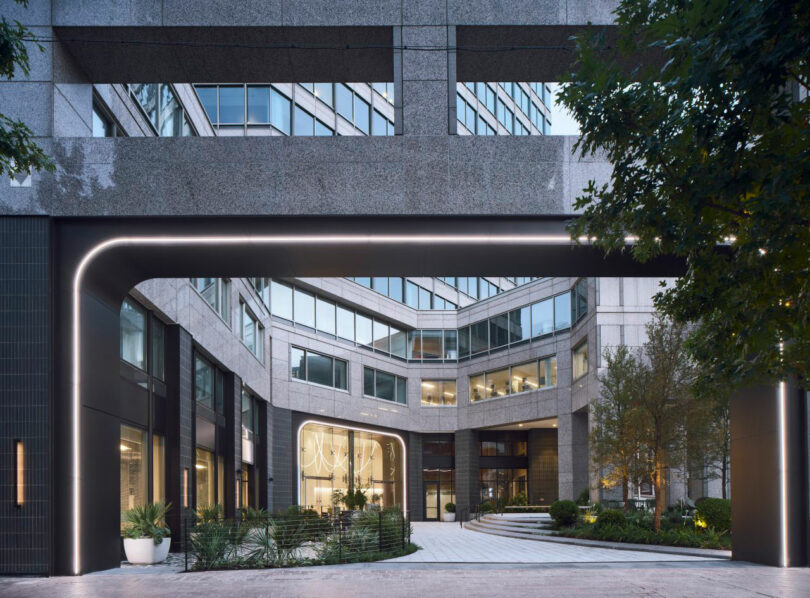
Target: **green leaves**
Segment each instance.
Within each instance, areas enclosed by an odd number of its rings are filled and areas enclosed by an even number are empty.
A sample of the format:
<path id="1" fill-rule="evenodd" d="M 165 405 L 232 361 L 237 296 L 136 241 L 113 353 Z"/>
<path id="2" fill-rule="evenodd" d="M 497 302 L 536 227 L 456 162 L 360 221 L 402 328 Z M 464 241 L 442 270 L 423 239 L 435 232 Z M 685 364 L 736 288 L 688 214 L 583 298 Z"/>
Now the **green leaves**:
<path id="1" fill-rule="evenodd" d="M 771 381 L 790 375 L 810 376 L 810 130 L 810 101 L 799 86 L 810 84 L 810 3 L 796 1 L 703 0 L 696 2 L 623 0 L 616 11 L 621 50 L 627 57 L 652 47 L 663 55 L 659 66 L 643 65 L 629 71 L 611 60 L 603 39 L 587 32 L 576 39 L 575 62 L 558 97 L 580 123 L 582 135 L 574 150 L 584 155 L 602 152 L 614 166 L 610 184 L 598 187 L 592 182 L 574 204 L 583 216 L 571 224 L 571 235 L 592 237 L 607 251 L 625 251 L 625 235 L 639 237 L 631 253 L 641 262 L 665 253 L 686 258 L 689 271 L 676 285 L 656 295 L 656 307 L 679 322 L 699 322 L 687 345 L 701 366 L 702 378 L 712 377 L 738 384 Z M 781 341 L 789 341 L 783 353 L 778 349 Z"/>
<path id="2" fill-rule="evenodd" d="M 155 546 L 161 544 L 162 540 L 172 534 L 166 523 L 166 514 L 171 508 L 171 503 L 165 505 L 161 503 L 150 503 L 145 505 L 135 507 L 125 512 L 125 526 L 123 532 L 124 537 L 132 539 L 145 538 L 153 538 Z"/>

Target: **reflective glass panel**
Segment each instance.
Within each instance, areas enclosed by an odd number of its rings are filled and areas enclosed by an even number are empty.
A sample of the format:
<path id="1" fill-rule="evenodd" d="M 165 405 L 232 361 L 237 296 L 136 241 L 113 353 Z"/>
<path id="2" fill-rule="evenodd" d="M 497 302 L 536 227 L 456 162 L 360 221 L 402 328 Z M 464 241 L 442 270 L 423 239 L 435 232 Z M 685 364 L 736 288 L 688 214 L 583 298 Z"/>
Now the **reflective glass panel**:
<path id="1" fill-rule="evenodd" d="M 271 113 L 272 125 L 281 132 L 287 135 L 291 135 L 291 101 L 285 96 L 275 89 L 271 87 Z"/>
<path id="2" fill-rule="evenodd" d="M 471 354 L 474 354 L 487 351 L 489 347 L 489 340 L 488 336 L 489 328 L 489 324 L 487 320 L 474 323 L 470 326 L 471 336 Z"/>
<path id="3" fill-rule="evenodd" d="M 250 86 L 247 88 L 248 116 L 248 124 L 270 124 L 270 87 L 264 87 Z"/>
<path id="4" fill-rule="evenodd" d="M 337 335 L 341 338 L 354 341 L 355 337 L 355 333 L 354 312 L 346 309 L 338 305 L 336 309 L 337 315 Z"/>
<path id="5" fill-rule="evenodd" d="M 212 124 L 216 125 L 218 121 L 217 114 L 217 87 L 204 87 L 200 86 L 195 88 L 199 99 L 204 108 L 209 119 Z"/>
<path id="6" fill-rule="evenodd" d="M 306 368 L 305 351 L 295 347 L 291 347 L 290 360 L 291 370 L 291 374 L 293 378 L 301 380 L 306 380 Z"/>
<path id="7" fill-rule="evenodd" d="M 507 345 L 509 341 L 508 321 L 507 314 L 501 314 L 490 318 L 490 348 L 494 349 L 500 347 Z"/>
<path id="8" fill-rule="evenodd" d="M 294 290 L 294 321 L 298 324 L 304 325 L 314 329 L 315 327 L 315 300 L 314 296 L 296 288 Z"/>
<path id="9" fill-rule="evenodd" d="M 326 356 L 311 352 L 307 352 L 306 356 L 307 380 L 310 382 L 327 386 L 333 386 L 333 361 L 331 357 Z"/>
<path id="10" fill-rule="evenodd" d="M 335 314 L 336 308 L 335 304 L 324 300 L 319 297 L 316 297 L 316 322 L 318 330 L 334 335 L 336 330 L 335 327 Z"/>
<path id="11" fill-rule="evenodd" d="M 364 394 L 370 396 L 374 396 L 374 386 L 375 372 L 372 368 L 364 367 Z"/>
<path id="12" fill-rule="evenodd" d="M 479 375 L 470 377 L 470 401 L 475 402 L 483 399 L 486 397 L 485 378 L 484 373 Z"/>
<path id="13" fill-rule="evenodd" d="M 470 352 L 470 331 L 469 327 L 465 327 L 458 330 L 458 354 L 459 358 L 463 358 L 469 356 Z"/>
<path id="14" fill-rule="evenodd" d="M 219 120 L 220 124 L 244 124 L 244 119 L 245 103 L 244 86 L 219 86 Z"/>
<path id="15" fill-rule="evenodd" d="M 391 345 L 390 349 L 392 355 L 402 358 L 406 358 L 407 340 L 407 336 L 405 332 L 391 327 L 390 331 L 391 333 Z"/>
<path id="16" fill-rule="evenodd" d="M 373 345 L 376 350 L 379 350 L 387 353 L 390 352 L 389 339 L 389 328 L 387 324 L 374 320 L 373 325 Z"/>
<path id="17" fill-rule="evenodd" d="M 450 360 L 454 360 L 458 358 L 457 341 L 457 330 L 444 330 L 444 359 Z"/>
<path id="18" fill-rule="evenodd" d="M 280 317 L 292 321 L 293 319 L 293 292 L 292 287 L 274 280 L 271 283 L 271 297 L 272 315 Z"/>
<path id="19" fill-rule="evenodd" d="M 334 359 L 335 371 L 335 380 L 334 384 L 335 388 L 346 390 L 348 389 L 348 362 L 338 359 Z"/>
<path id="20" fill-rule="evenodd" d="M 371 346 L 372 342 L 372 319 L 357 313 L 355 317 L 356 327 L 356 342 L 361 345 L 366 346 Z"/>
<path id="21" fill-rule="evenodd" d="M 302 109 L 297 105 L 294 106 L 294 135 L 299 136 L 314 136 L 314 117 Z"/>
<path id="22" fill-rule="evenodd" d="M 571 298 L 570 293 L 566 293 L 554 297 L 555 330 L 565 329 L 571 326 Z"/>
<path id="23" fill-rule="evenodd" d="M 554 329 L 554 317 L 553 319 L 554 308 L 552 299 L 548 299 L 534 304 L 531 307 L 532 337 L 536 337 L 552 333 Z"/>
<path id="24" fill-rule="evenodd" d="M 509 368 L 486 373 L 486 382 L 487 398 L 493 398 L 503 396 L 510 394 L 511 388 L 509 373 Z"/>
<path id="25" fill-rule="evenodd" d="M 397 402 L 403 404 L 407 404 L 407 383 L 405 378 L 400 377 L 396 377 L 396 398 Z"/>
<path id="26" fill-rule="evenodd" d="M 147 489 L 148 464 L 147 457 L 147 431 L 126 425 L 122 425 L 120 429 L 120 499 L 121 525 L 124 526 L 124 515 L 128 510 L 138 506 L 143 506 L 148 502 Z"/>
<path id="27" fill-rule="evenodd" d="M 512 392 L 517 393 L 535 390 L 539 387 L 538 372 L 538 365 L 536 361 L 532 361 L 524 364 L 513 366 L 511 374 L 512 378 Z"/>
<path id="28" fill-rule="evenodd" d="M 422 330 L 422 359 L 441 359 L 443 355 L 442 345 L 443 337 L 443 330 Z"/>
<path id="29" fill-rule="evenodd" d="M 395 399 L 395 376 L 391 374 L 377 370 L 376 373 L 376 377 L 375 396 L 382 399 L 394 401 Z"/>
<path id="30" fill-rule="evenodd" d="M 146 370 L 146 313 L 133 302 L 126 298 L 122 304 L 120 315 L 120 357 L 125 361 L 143 370 Z"/>
<path id="31" fill-rule="evenodd" d="M 530 307 L 528 306 L 510 312 L 509 317 L 509 331 L 510 343 L 516 343 L 529 340 L 531 336 L 530 315 Z"/>

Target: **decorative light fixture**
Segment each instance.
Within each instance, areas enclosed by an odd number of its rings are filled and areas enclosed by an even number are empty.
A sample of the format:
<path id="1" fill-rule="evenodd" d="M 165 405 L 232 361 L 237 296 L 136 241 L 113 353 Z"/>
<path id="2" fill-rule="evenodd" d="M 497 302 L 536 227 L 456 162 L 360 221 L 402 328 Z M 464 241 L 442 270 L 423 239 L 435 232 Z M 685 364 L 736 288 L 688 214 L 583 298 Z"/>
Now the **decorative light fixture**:
<path id="1" fill-rule="evenodd" d="M 183 507 L 188 509 L 189 505 L 189 468 L 184 468 L 183 473 Z"/>
<path id="2" fill-rule="evenodd" d="M 15 503 L 17 507 L 22 507 L 25 500 L 25 457 L 24 446 L 22 440 L 16 438 L 15 443 L 15 486 L 16 490 L 15 495 Z"/>

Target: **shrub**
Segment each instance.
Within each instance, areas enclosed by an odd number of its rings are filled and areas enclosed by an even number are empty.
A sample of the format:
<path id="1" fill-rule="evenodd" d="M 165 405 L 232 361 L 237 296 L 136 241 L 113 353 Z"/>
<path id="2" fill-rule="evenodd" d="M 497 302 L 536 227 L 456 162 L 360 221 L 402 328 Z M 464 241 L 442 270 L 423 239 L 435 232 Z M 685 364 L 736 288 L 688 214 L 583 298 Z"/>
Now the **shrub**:
<path id="1" fill-rule="evenodd" d="M 125 513 L 126 524 L 123 533 L 124 537 L 131 539 L 152 538 L 155 545 L 160 545 L 163 539 L 170 536 L 170 530 L 166 524 L 166 514 L 171 508 L 171 503 L 165 505 L 161 503 L 152 503 L 132 508 Z"/>
<path id="2" fill-rule="evenodd" d="M 509 501 L 509 506 L 524 506 L 528 505 L 528 502 L 526 494 L 521 492 L 514 495 Z"/>
<path id="3" fill-rule="evenodd" d="M 455 503 L 449 502 L 445 505 L 445 511 L 448 513 L 455 513 L 456 511 L 456 507 Z"/>
<path id="4" fill-rule="evenodd" d="M 552 519 L 557 526 L 568 526 L 574 524 L 577 520 L 579 513 L 579 508 L 575 502 L 570 500 L 560 500 L 553 503 L 550 507 L 549 512 Z"/>
<path id="5" fill-rule="evenodd" d="M 495 508 L 492 502 L 486 502 L 482 504 L 481 504 L 478 510 L 482 513 L 489 513 L 494 512 Z"/>
<path id="6" fill-rule="evenodd" d="M 580 493 L 576 500 L 577 505 L 584 506 L 589 504 L 590 500 L 590 496 L 589 489 L 585 488 Z"/>
<path id="7" fill-rule="evenodd" d="M 697 505 L 696 514 L 696 523 L 702 527 L 710 528 L 716 531 L 731 531 L 731 509 L 730 500 L 718 498 L 705 498 Z"/>
<path id="8" fill-rule="evenodd" d="M 623 528 L 626 524 L 626 518 L 623 512 L 617 509 L 609 509 L 602 512 L 598 515 L 595 527 L 600 529 L 607 525 Z"/>

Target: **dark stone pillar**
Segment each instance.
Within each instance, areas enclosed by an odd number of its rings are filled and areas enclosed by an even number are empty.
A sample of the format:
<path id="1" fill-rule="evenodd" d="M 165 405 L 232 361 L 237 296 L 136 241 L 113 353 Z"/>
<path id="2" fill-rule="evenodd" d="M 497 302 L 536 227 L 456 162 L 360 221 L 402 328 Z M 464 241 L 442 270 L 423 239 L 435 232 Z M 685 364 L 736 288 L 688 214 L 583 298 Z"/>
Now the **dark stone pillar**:
<path id="1" fill-rule="evenodd" d="M 182 550 L 183 525 L 181 519 L 194 504 L 194 436 L 193 363 L 193 339 L 189 332 L 177 325 L 166 326 L 166 355 L 165 360 L 167 392 L 167 430 L 166 449 L 167 471 L 167 501 L 172 503 L 173 507 L 168 516 L 168 524 L 172 531 L 172 550 Z"/>
<path id="2" fill-rule="evenodd" d="M 269 412 L 272 408 L 270 404 L 259 399 L 257 403 L 258 409 L 258 438 L 254 439 L 254 468 L 258 493 L 258 508 L 269 509 L 271 500 L 272 485 L 270 473 L 271 455 L 269 439 L 271 418 L 269 416 Z"/>
<path id="3" fill-rule="evenodd" d="M 240 491 L 239 484 L 242 471 L 241 430 L 241 397 L 242 385 L 241 378 L 232 372 L 227 372 L 224 377 L 224 404 L 226 425 L 225 430 L 225 452 L 224 456 L 225 468 L 225 516 L 229 518 L 237 517 L 238 505 L 237 499 Z"/>
<path id="4" fill-rule="evenodd" d="M 268 507 L 273 512 L 283 511 L 293 504 L 297 495 L 297 471 L 295 465 L 295 458 L 291 411 L 287 409 L 275 407 L 270 407 L 272 411 L 272 420 L 270 425 L 268 443 L 271 456 L 272 469 L 270 475 L 273 480 L 271 484 L 272 492 L 271 491 L 272 500 Z"/>
<path id="5" fill-rule="evenodd" d="M 477 430 L 466 429 L 457 431 L 455 435 L 456 496 L 457 506 L 457 512 L 461 514 L 466 510 L 470 509 L 480 502 L 479 471 L 479 459 L 480 451 Z"/>
<path id="6" fill-rule="evenodd" d="M 0 574 L 20 574 L 43 575 L 50 573 L 51 462 L 50 439 L 51 411 L 51 341 L 50 220 L 43 217 L 2 217 L 0 221 L 0 365 L 0 403 L 2 410 L 0 422 L 0 511 L 3 515 L 0 537 Z M 16 440 L 22 441 L 25 470 L 24 503 L 16 507 Z M 3 184 L 8 187 L 8 178 L 3 176 Z"/>
<path id="7" fill-rule="evenodd" d="M 530 505 L 548 505 L 557 500 L 558 496 L 558 462 L 557 429 L 530 429 L 528 435 L 528 501 Z"/>
<path id="8" fill-rule="evenodd" d="M 741 391 L 731 400 L 731 478 L 733 559 L 779 566 L 803 566 L 808 564 L 808 474 L 807 451 L 808 438 L 807 393 L 793 381 L 781 387 L 757 387 Z"/>
<path id="9" fill-rule="evenodd" d="M 411 520 L 416 521 L 422 521 L 424 514 L 424 494 L 422 474 L 423 467 L 422 450 L 422 435 L 414 432 L 409 432 L 408 436 L 407 455 L 407 502 Z"/>

